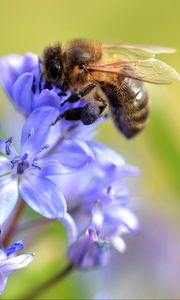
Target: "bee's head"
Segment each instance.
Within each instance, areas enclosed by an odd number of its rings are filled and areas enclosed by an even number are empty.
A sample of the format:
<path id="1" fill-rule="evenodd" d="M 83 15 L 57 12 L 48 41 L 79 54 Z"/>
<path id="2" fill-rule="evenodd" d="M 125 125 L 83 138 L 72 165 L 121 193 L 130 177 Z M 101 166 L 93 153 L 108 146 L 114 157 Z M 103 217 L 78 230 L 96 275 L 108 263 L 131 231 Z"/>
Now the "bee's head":
<path id="1" fill-rule="evenodd" d="M 61 47 L 59 44 L 58 46 L 50 47 L 49 47 L 44 50 L 43 57 L 43 72 L 46 80 L 50 83 L 60 86 L 62 81 L 63 63 Z"/>

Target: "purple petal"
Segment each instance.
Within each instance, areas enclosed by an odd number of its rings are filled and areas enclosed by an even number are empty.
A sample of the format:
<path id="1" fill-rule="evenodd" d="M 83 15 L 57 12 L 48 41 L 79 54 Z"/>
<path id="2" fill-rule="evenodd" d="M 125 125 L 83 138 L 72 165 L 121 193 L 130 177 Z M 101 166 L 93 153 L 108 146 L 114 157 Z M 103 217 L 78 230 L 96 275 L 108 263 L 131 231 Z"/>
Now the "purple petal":
<path id="1" fill-rule="evenodd" d="M 35 109 L 41 106 L 51 106 L 55 107 L 59 109 L 60 105 L 60 101 L 59 98 L 56 93 L 52 90 L 45 89 L 39 95 L 34 98 L 33 105 L 33 109 Z"/>
<path id="2" fill-rule="evenodd" d="M 52 219 L 56 219 L 55 218 L 59 219 L 64 217 L 66 212 L 66 204 L 65 199 L 61 191 L 55 183 L 54 183 L 50 180 L 46 178 L 33 176 L 33 175 L 26 173 L 29 176 L 24 176 L 21 181 L 19 187 L 21 196 L 28 205 L 34 210 L 45 217 Z"/>
<path id="3" fill-rule="evenodd" d="M 0 271 L 0 296 L 2 294 L 6 286 L 7 281 L 8 277 L 5 277 Z"/>
<path id="4" fill-rule="evenodd" d="M 124 253 L 126 250 L 126 245 L 124 241 L 121 237 L 117 236 L 115 236 L 111 238 L 111 243 L 115 249 L 121 253 Z"/>
<path id="5" fill-rule="evenodd" d="M 68 243 L 69 246 L 71 244 L 74 243 L 77 238 L 78 232 L 77 234 L 77 229 L 76 224 L 73 219 L 70 215 L 71 214 L 66 213 L 64 217 L 61 219 L 59 219 L 64 225 L 67 231 Z"/>
<path id="6" fill-rule="evenodd" d="M 0 248 L 0 261 L 3 260 L 7 259 L 7 255 L 6 255 L 5 251 Z"/>
<path id="7" fill-rule="evenodd" d="M 30 254 L 25 254 L 14 257 L 7 259 L 4 261 L 0 261 L 0 271 L 2 272 L 6 272 L 8 273 L 25 267 L 31 263 L 34 257 L 34 254 L 32 253 L 28 253 Z"/>
<path id="8" fill-rule="evenodd" d="M 68 257 L 73 263 L 76 267 L 78 267 L 82 269 L 89 269 L 99 265 L 106 265 L 109 259 L 109 254 L 110 244 L 107 242 L 99 242 L 96 233 L 93 229 L 94 228 L 89 228 L 88 233 L 81 239 L 70 246 L 67 253 Z"/>
<path id="9" fill-rule="evenodd" d="M 93 151 L 96 158 L 100 163 L 105 164 L 110 163 L 119 167 L 120 166 L 124 165 L 125 163 L 124 159 L 118 154 L 113 150 L 102 144 L 92 141 L 88 141 L 87 143 L 91 149 Z"/>
<path id="10" fill-rule="evenodd" d="M 110 249 L 109 245 L 107 243 L 103 244 L 101 244 L 93 243 L 89 249 L 88 250 L 81 264 L 81 269 L 90 269 L 97 266 L 103 266 L 107 265 L 108 262 L 110 257 L 110 253 L 109 249 Z"/>
<path id="11" fill-rule="evenodd" d="M 60 152 L 55 154 L 49 155 L 45 158 L 38 160 L 38 164 L 41 168 L 41 174 L 45 176 L 65 174 L 68 174 L 78 170 L 86 166 L 88 162 L 90 162 L 92 158 L 92 155 L 89 148 L 84 146 L 82 146 L 83 142 L 81 143 L 81 147 L 75 142 L 77 141 L 66 140 L 61 146 L 59 151 Z"/>
<path id="12" fill-rule="evenodd" d="M 67 253 L 68 258 L 72 261 L 75 266 L 80 267 L 84 258 L 85 255 L 88 250 L 92 244 L 95 240 L 93 235 L 86 234 L 83 238 L 77 241 L 70 246 Z"/>
<path id="13" fill-rule="evenodd" d="M 111 199 L 113 201 L 117 201 L 122 203 L 126 203 L 126 202 L 129 198 L 130 194 L 128 189 L 120 184 L 119 180 L 118 180 L 114 183 L 112 183 L 111 187 L 113 187 L 109 190 L 108 195 Z"/>
<path id="14" fill-rule="evenodd" d="M 117 175 L 117 178 L 127 176 L 138 176 L 140 175 L 140 171 L 137 167 L 129 165 L 126 165 L 128 164 L 122 166 L 116 170 L 117 172 L 116 171 Z"/>
<path id="15" fill-rule="evenodd" d="M 87 188 L 91 179 L 92 179 L 91 166 L 91 164 L 88 164 L 88 165 L 81 169 L 76 172 L 71 173 L 67 175 L 61 176 L 57 176 L 52 180 L 58 180 L 55 182 L 61 186 L 66 198 L 69 199 L 71 199 L 71 202 L 69 204 L 69 206 L 70 208 L 74 206 L 74 201 L 75 203 L 79 203 L 80 200 L 81 202 L 81 195 Z M 77 178 L 81 179 L 77 181 Z"/>
<path id="16" fill-rule="evenodd" d="M 10 170 L 10 163 L 9 159 L 5 158 L 7 157 L 1 156 L 0 157 L 0 176 L 1 176 L 9 172 Z"/>
<path id="17" fill-rule="evenodd" d="M 129 230 L 135 232 L 135 233 L 139 232 L 140 226 L 139 222 L 137 218 L 134 213 L 129 210 L 128 208 L 121 206 L 117 204 L 112 204 L 108 206 L 106 210 L 106 214 L 105 216 L 106 220 L 112 224 L 113 226 L 117 226 L 121 224 L 125 225 Z"/>
<path id="18" fill-rule="evenodd" d="M 91 221 L 93 226 L 95 227 L 97 232 L 99 232 L 102 228 L 104 220 L 103 211 L 100 203 L 97 201 L 93 207 L 92 212 L 92 221 Z"/>
<path id="19" fill-rule="evenodd" d="M 1 58 L 0 61 L 0 82 L 10 97 L 13 97 L 12 89 L 15 82 L 20 75 L 26 72 L 30 72 L 31 71 L 36 67 L 38 63 L 38 56 L 32 53 L 27 53 L 23 56 L 15 54 L 10 54 Z"/>
<path id="20" fill-rule="evenodd" d="M 75 138 L 70 140 L 72 141 L 71 142 L 74 144 L 79 146 L 89 157 L 94 158 L 95 158 L 93 151 L 91 149 L 85 141 Z"/>
<path id="21" fill-rule="evenodd" d="M 52 122 L 56 119 L 59 114 L 58 110 L 56 108 L 48 106 L 38 108 L 32 112 L 26 121 L 23 127 L 22 131 L 21 142 L 23 149 L 23 153 L 30 152 L 30 156 L 32 156 L 32 157 L 36 154 L 42 151 L 42 145 L 47 144 L 47 140 L 49 133 L 50 135 L 50 130 L 53 130 L 55 126 L 51 126 Z"/>
<path id="22" fill-rule="evenodd" d="M 18 187 L 16 178 L 14 178 L 11 176 L 5 176 L 0 178 L 0 226 L 4 223 L 9 216 L 13 210 L 17 202 L 18 198 Z"/>
<path id="23" fill-rule="evenodd" d="M 13 86 L 13 98 L 18 109 L 22 110 L 24 113 L 28 114 L 31 112 L 32 108 L 32 98 L 33 100 L 32 87 L 33 79 L 34 75 L 31 73 L 25 73 L 19 77 L 18 78 Z"/>
<path id="24" fill-rule="evenodd" d="M 12 140 L 13 140 L 11 136 L 9 139 L 5 141 L 1 139 L 0 140 L 0 152 L 4 153 L 3 154 L 8 156 L 13 159 L 18 156 L 18 154 L 15 149 L 13 145 L 12 144 Z"/>

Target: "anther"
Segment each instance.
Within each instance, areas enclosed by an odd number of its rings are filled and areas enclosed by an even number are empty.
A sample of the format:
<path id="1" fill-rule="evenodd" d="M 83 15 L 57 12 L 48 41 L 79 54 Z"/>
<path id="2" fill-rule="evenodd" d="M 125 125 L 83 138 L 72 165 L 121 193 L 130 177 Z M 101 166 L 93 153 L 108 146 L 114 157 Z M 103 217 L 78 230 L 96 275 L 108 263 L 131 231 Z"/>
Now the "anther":
<path id="1" fill-rule="evenodd" d="M 28 158 L 29 152 L 28 150 L 21 158 L 21 162 L 23 162 Z"/>
<path id="2" fill-rule="evenodd" d="M 14 138 L 10 137 L 6 140 L 5 145 L 6 143 L 5 148 L 6 153 L 8 156 L 12 153 L 10 147 L 10 146 L 12 143 L 13 139 Z"/>
<path id="3" fill-rule="evenodd" d="M 31 165 L 33 165 L 31 166 L 37 169 L 41 170 L 41 167 L 37 164 L 38 163 L 34 161 Z"/>
<path id="4" fill-rule="evenodd" d="M 20 161 L 20 157 L 18 156 L 16 157 L 15 157 L 10 161 L 12 166 L 12 170 L 16 164 Z"/>
<path id="5" fill-rule="evenodd" d="M 48 149 L 50 145 L 48 144 L 43 144 L 45 145 L 41 145 L 41 149 L 44 150 Z"/>
<path id="6" fill-rule="evenodd" d="M 34 134 L 34 128 L 31 128 L 28 134 L 28 138 L 32 137 Z"/>
<path id="7" fill-rule="evenodd" d="M 107 194 L 110 194 L 112 187 L 110 185 L 107 189 Z"/>

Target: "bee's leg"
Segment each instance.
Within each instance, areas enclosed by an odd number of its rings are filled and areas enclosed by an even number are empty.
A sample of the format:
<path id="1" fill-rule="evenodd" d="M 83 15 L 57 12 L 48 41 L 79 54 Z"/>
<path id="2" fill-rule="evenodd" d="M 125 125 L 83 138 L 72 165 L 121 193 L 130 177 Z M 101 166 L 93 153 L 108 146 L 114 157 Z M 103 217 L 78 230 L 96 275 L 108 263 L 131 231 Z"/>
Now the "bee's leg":
<path id="1" fill-rule="evenodd" d="M 84 97 L 90 93 L 96 86 L 97 85 L 96 82 L 93 82 L 91 83 L 86 86 L 81 90 L 77 93 L 79 94 L 73 94 L 64 101 L 61 105 L 62 107 L 65 103 L 70 102 L 68 103 L 73 103 Z"/>
<path id="2" fill-rule="evenodd" d="M 101 107 L 100 107 L 94 102 L 89 102 L 82 108 L 81 115 L 81 120 L 84 125 L 89 125 L 93 123 L 100 117 L 101 111 Z"/>
<path id="3" fill-rule="evenodd" d="M 61 103 L 61 106 L 65 106 L 63 105 L 68 102 L 70 103 L 73 103 L 79 100 L 81 98 L 76 94 L 72 94 L 71 96 L 67 98 L 64 102 Z"/>
<path id="4" fill-rule="evenodd" d="M 95 101 L 94 102 L 90 101 L 84 106 L 82 107 L 66 110 L 63 114 L 59 115 L 57 119 L 51 124 L 54 125 L 60 120 L 63 118 L 66 120 L 72 120 L 70 121 L 77 120 L 81 120 L 84 125 L 89 125 L 95 122 L 100 116 L 107 106 L 107 103 L 100 93 L 95 93 L 94 96 Z M 71 103 L 75 102 L 81 98 L 85 97 L 86 95 L 90 93 L 90 91 L 94 89 L 96 85 L 96 83 L 91 83 L 79 92 L 77 96 L 76 94 L 70 96 L 66 101 Z"/>
<path id="5" fill-rule="evenodd" d="M 82 107 L 80 107 L 78 108 L 70 109 L 65 111 L 64 113 L 59 115 L 56 120 L 52 123 L 51 124 L 51 125 L 55 125 L 58 121 L 64 118 L 66 120 L 76 121 L 81 119 L 81 115 Z"/>
<path id="6" fill-rule="evenodd" d="M 55 125 L 57 122 L 63 118 L 66 120 L 72 121 L 76 121 L 81 120 L 84 125 L 89 125 L 95 122 L 99 117 L 102 111 L 102 107 L 97 106 L 96 103 L 92 102 L 88 102 L 84 107 L 80 107 L 72 109 L 67 110 L 62 114 L 60 114 L 57 118 L 51 125 Z"/>

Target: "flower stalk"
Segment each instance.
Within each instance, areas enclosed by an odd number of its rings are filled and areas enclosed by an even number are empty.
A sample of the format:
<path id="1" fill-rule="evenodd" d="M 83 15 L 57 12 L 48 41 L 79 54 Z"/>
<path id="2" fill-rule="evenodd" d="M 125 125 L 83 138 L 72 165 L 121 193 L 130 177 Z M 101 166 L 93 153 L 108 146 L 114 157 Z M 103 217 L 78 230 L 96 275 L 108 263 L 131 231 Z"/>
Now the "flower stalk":
<path id="1" fill-rule="evenodd" d="M 44 282 L 29 293 L 22 297 L 21 298 L 25 300 L 33 299 L 40 295 L 42 293 L 46 291 L 50 288 L 57 283 L 61 281 L 74 270 L 74 265 L 71 263 L 69 263 L 64 269 L 59 272 L 49 279 Z"/>
<path id="2" fill-rule="evenodd" d="M 17 223 L 22 215 L 23 211 L 24 211 L 25 205 L 24 201 L 20 200 L 18 204 L 17 210 L 16 211 L 12 217 L 8 228 L 6 233 L 3 239 L 2 240 L 2 245 L 5 247 L 7 247 L 9 244 L 15 232 Z"/>

